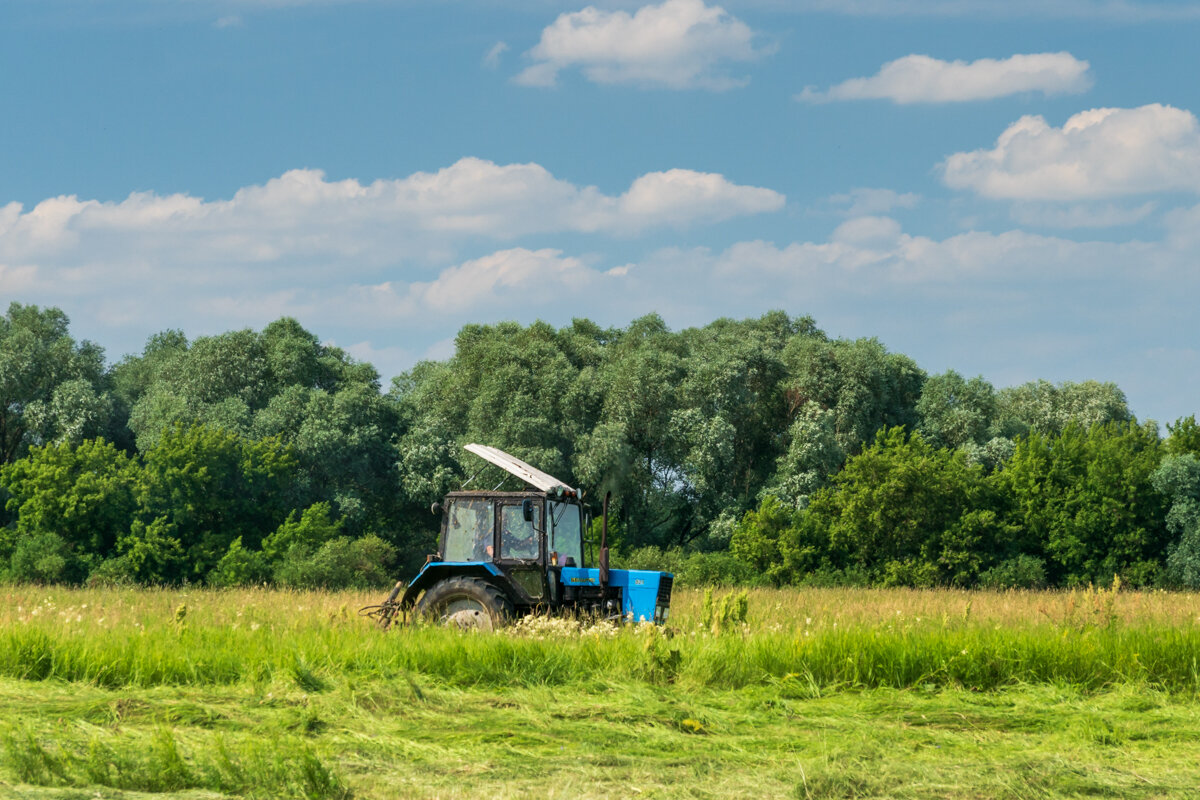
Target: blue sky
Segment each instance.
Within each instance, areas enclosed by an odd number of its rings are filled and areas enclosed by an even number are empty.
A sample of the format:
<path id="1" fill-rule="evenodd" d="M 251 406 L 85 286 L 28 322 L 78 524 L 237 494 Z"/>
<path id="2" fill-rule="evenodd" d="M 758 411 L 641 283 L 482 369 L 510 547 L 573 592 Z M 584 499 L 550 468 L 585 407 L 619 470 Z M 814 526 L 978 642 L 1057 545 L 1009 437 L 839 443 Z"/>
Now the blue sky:
<path id="1" fill-rule="evenodd" d="M 468 322 L 592 319 L 617 326 L 655 310 L 675 328 L 780 309 L 811 316 L 833 336 L 876 336 L 932 373 L 952 369 L 1005 386 L 1032 379 L 1117 381 L 1139 417 L 1167 421 L 1200 411 L 1200 324 L 1193 310 L 1200 282 L 1200 3 L 912 0 L 572 3 L 547 0 L 5 0 L 0 28 L 0 299 L 61 306 L 71 317 L 75 334 L 104 344 L 111 359 L 140 350 L 150 333 L 176 326 L 192 336 L 263 324 L 285 313 L 391 376 L 425 357 L 446 357 L 457 328 Z"/>

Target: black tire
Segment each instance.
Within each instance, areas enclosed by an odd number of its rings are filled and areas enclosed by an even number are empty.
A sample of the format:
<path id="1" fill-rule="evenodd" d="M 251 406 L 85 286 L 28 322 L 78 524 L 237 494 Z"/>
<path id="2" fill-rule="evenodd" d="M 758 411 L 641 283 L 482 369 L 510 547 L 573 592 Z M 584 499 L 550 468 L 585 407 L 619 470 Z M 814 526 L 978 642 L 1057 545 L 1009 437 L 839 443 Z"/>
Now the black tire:
<path id="1" fill-rule="evenodd" d="M 416 615 L 449 626 L 472 630 L 494 630 L 504 626 L 513 616 L 513 605 L 497 587 L 478 578 L 466 577 L 456 577 L 441 581 L 425 592 L 415 608 Z"/>

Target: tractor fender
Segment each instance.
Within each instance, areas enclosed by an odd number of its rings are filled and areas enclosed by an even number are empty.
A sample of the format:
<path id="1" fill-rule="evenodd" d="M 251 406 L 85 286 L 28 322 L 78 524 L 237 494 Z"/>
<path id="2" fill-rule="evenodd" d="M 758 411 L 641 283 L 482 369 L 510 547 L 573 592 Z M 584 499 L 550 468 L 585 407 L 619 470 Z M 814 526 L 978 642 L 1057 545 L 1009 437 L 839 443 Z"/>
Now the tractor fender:
<path id="1" fill-rule="evenodd" d="M 503 587 L 502 574 L 496 566 L 488 562 L 432 562 L 426 564 L 407 587 L 400 602 L 401 608 L 411 608 L 421 593 L 440 581 L 454 577 L 472 577 L 479 578 Z"/>

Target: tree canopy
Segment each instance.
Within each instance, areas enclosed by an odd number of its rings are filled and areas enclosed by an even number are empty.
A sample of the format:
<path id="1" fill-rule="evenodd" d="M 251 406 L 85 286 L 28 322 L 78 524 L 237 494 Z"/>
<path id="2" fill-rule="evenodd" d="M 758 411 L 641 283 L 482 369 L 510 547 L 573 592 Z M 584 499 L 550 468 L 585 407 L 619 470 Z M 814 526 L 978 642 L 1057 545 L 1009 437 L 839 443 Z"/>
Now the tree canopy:
<path id="1" fill-rule="evenodd" d="M 151 336 L 142 352 L 108 365 L 99 346 L 73 339 L 63 312 L 13 303 L 0 322 L 0 519 L 0 572 L 18 580 L 319 584 L 359 580 L 371 561 L 412 569 L 434 547 L 436 524 L 428 505 L 478 472 L 478 487 L 518 488 L 511 478 L 462 451 L 468 441 L 497 446 L 586 491 L 591 505 L 613 491 L 613 540 L 619 552 L 652 564 L 655 555 L 706 579 L 861 582 L 915 585 L 1067 585 L 1110 580 L 1113 572 L 1139 584 L 1200 585 L 1199 427 L 1191 416 L 1168 426 L 1169 438 L 1134 419 L 1119 388 L 1110 383 L 1037 381 L 997 390 L 983 377 L 966 378 L 953 370 L 928 377 L 913 360 L 873 339 L 831 339 L 808 317 L 778 312 L 673 331 L 655 314 L 609 329 L 579 318 L 560 329 L 543 322 L 465 325 L 448 360 L 420 362 L 382 389 L 378 372 L 285 317 L 264 327 L 195 338 L 170 330 Z"/>

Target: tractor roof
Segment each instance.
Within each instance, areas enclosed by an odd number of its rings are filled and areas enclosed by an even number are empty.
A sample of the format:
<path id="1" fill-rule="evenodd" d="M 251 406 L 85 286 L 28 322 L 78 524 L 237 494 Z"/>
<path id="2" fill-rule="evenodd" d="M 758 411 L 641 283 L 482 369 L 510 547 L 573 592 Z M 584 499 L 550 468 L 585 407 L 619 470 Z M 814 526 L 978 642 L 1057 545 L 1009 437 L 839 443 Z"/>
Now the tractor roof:
<path id="1" fill-rule="evenodd" d="M 464 449 L 501 468 L 542 492 L 550 493 L 561 489 L 563 494 L 578 496 L 578 492 L 558 479 L 496 448 L 477 444 L 466 444 Z"/>

